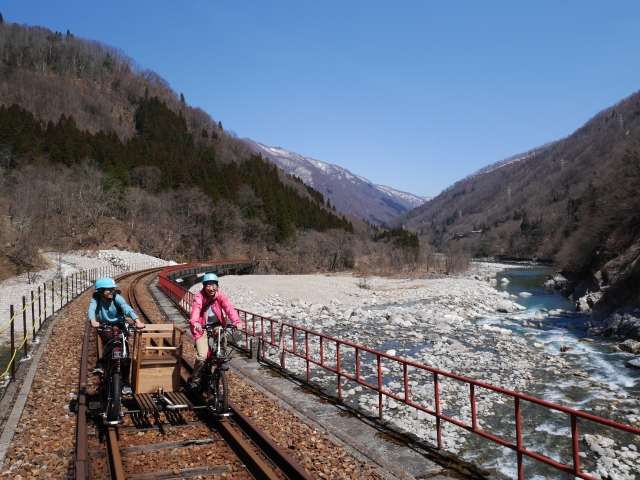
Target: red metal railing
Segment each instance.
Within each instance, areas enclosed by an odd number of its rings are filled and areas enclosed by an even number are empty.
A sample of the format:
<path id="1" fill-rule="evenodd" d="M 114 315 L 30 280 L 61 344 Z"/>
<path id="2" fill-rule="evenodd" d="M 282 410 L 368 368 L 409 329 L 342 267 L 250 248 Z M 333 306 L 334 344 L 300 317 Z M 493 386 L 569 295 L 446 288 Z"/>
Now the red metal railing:
<path id="1" fill-rule="evenodd" d="M 306 362 L 306 372 L 307 382 L 311 377 L 311 364 L 336 374 L 338 395 L 342 399 L 342 380 L 347 379 L 378 393 L 378 411 L 381 420 L 383 415 L 383 395 L 435 417 L 438 449 L 443 449 L 441 426 L 443 420 L 517 452 L 518 479 L 524 479 L 523 457 L 527 456 L 576 477 L 587 479 L 594 479 L 580 470 L 578 419 L 586 420 L 632 434 L 640 435 L 640 429 L 612 421 L 529 396 L 396 357 L 353 343 L 291 324 L 243 310 L 236 309 L 244 323 L 243 333 L 248 348 L 250 337 L 259 338 L 262 343 L 262 356 L 265 357 L 265 345 L 270 345 L 279 349 L 281 366 L 286 369 L 286 353 Z M 571 425 L 572 467 L 527 449 L 523 445 L 521 401 L 524 401 L 569 415 Z M 515 433 L 516 439 L 515 443 L 487 432 L 478 427 L 476 407 L 476 387 L 479 387 L 511 397 L 514 401 Z M 469 384 L 469 400 L 471 412 L 471 425 L 441 413 L 440 376 Z M 410 392 L 409 367 L 433 374 L 434 398 L 435 410 L 423 406 L 413 400 Z M 190 312 L 193 294 L 165 278 L 166 269 L 160 275 L 159 285 L 167 295 L 186 312 Z M 383 387 L 383 360 L 401 365 L 403 374 L 404 395 L 400 396 Z M 377 385 L 367 382 L 361 371 L 361 353 L 368 353 L 376 358 L 377 368 Z M 341 347 L 346 347 L 354 350 L 355 373 L 351 374 L 342 368 Z M 335 344 L 335 367 L 325 360 L 326 342 Z M 310 341 L 317 337 L 319 344 L 319 357 L 310 356 Z M 304 338 L 304 354 L 298 347 L 299 338 Z M 286 338 L 291 334 L 291 347 L 287 346 Z M 173 272 L 180 267 L 172 267 Z M 280 331 L 276 337 L 277 326 Z"/>

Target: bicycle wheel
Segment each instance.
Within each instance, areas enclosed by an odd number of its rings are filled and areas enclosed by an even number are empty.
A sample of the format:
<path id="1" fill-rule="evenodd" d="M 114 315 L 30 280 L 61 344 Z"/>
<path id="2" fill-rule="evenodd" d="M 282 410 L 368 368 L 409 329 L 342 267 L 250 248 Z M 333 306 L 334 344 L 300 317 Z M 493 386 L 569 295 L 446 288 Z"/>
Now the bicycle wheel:
<path id="1" fill-rule="evenodd" d="M 224 413 L 228 410 L 229 398 L 228 384 L 226 372 L 217 370 L 214 374 L 210 385 L 208 394 L 210 402 L 210 406 L 213 407 L 214 411 L 219 414 Z"/>
<path id="2" fill-rule="evenodd" d="M 108 406 L 107 415 L 107 419 L 110 421 L 116 421 L 120 419 L 121 406 L 122 394 L 122 380 L 120 375 L 118 372 L 114 372 L 112 375 L 110 384 L 109 393 L 110 402 Z"/>

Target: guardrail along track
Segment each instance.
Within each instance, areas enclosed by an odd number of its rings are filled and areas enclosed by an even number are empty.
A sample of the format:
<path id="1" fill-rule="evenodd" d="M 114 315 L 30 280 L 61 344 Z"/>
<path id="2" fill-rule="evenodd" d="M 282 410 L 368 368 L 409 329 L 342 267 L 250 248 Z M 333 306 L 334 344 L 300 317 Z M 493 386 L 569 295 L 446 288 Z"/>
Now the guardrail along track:
<path id="1" fill-rule="evenodd" d="M 312 478 L 289 456 L 234 406 L 231 417 L 216 417 L 207 409 L 203 399 L 188 397 L 195 409 L 178 411 L 155 411 L 146 415 L 133 400 L 122 401 L 126 410 L 123 425 L 104 427 L 99 417 L 86 423 L 89 403 L 92 398 L 89 391 L 88 371 L 95 343 L 92 339 L 93 334 L 87 325 L 83 347 L 76 436 L 76 479 L 112 478 L 117 479 L 131 478 L 137 480 L 192 477 L 207 478 L 233 472 L 237 476 L 245 473 L 247 477 L 271 479 L 282 478 Z M 158 268 L 120 276 L 117 280 L 123 290 L 123 294 L 145 321 L 153 323 L 154 314 L 149 313 L 151 300 L 140 289 L 146 287 L 144 279 L 155 273 Z M 185 361 L 183 366 L 187 372 L 192 370 L 191 362 Z"/>
<path id="2" fill-rule="evenodd" d="M 619 423 L 529 396 L 464 377 L 384 353 L 350 342 L 292 324 L 242 310 L 236 309 L 244 324 L 243 332 L 247 349 L 250 337 L 260 341 L 262 357 L 265 357 L 265 346 L 271 346 L 280 353 L 280 366 L 286 368 L 287 355 L 305 364 L 307 381 L 311 380 L 311 368 L 320 368 L 336 376 L 338 397 L 342 398 L 343 380 L 347 380 L 378 394 L 378 417 L 383 420 L 384 398 L 393 400 L 435 417 L 437 446 L 443 450 L 442 423 L 448 422 L 516 453 L 518 479 L 525 479 L 524 458 L 534 459 L 566 474 L 585 479 L 594 478 L 582 472 L 579 439 L 579 426 L 585 431 L 585 426 L 595 425 L 614 429 L 618 435 L 625 433 L 640 436 L 640 429 Z M 523 411 L 524 405 L 566 415 L 570 428 L 570 447 L 561 451 L 563 459 L 569 458 L 565 463 L 527 448 L 531 435 L 523 434 L 523 419 L 530 420 Z M 480 389 L 500 393 L 509 399 L 513 406 L 512 416 L 514 427 L 513 435 L 504 437 L 487 431 L 479 425 L 477 410 L 477 394 Z M 471 412 L 471 423 L 466 423 L 444 411 L 440 391 L 444 379 L 460 382 L 468 388 L 468 407 Z M 159 276 L 159 286 L 176 305 L 186 312 L 190 312 L 193 294 L 176 283 L 176 279 L 193 269 L 191 265 L 180 265 L 165 268 Z M 433 392 L 433 408 L 425 407 L 412 393 L 413 385 L 427 383 L 415 374 L 431 375 Z M 392 366 L 397 366 L 402 372 L 400 381 L 403 388 L 401 393 L 394 393 L 389 386 L 388 376 Z M 210 269 L 222 268 L 232 262 L 211 262 Z M 206 270 L 206 264 L 194 264 L 200 273 Z M 366 364 L 373 369 L 373 374 L 363 368 Z M 412 377 L 419 380 L 411 383 Z M 313 353 L 312 345 L 317 348 Z"/>

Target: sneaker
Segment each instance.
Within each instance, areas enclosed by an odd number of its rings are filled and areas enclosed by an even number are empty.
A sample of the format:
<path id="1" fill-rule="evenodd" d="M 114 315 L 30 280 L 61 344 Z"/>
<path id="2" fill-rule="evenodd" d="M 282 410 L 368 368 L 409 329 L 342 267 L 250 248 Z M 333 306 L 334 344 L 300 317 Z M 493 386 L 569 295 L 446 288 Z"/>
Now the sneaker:
<path id="1" fill-rule="evenodd" d="M 93 374 L 103 374 L 104 372 L 103 366 L 99 364 L 93 368 Z"/>
<path id="2" fill-rule="evenodd" d="M 228 363 L 225 362 L 221 364 L 219 368 L 220 368 L 221 371 L 228 371 L 229 369 L 230 368 Z"/>
<path id="3" fill-rule="evenodd" d="M 189 384 L 189 388 L 193 390 L 197 390 L 199 387 L 199 382 L 194 380 L 192 380 Z"/>
<path id="4" fill-rule="evenodd" d="M 125 384 L 122 389 L 122 394 L 125 395 L 130 395 L 132 394 L 132 390 L 130 385 L 129 384 Z"/>

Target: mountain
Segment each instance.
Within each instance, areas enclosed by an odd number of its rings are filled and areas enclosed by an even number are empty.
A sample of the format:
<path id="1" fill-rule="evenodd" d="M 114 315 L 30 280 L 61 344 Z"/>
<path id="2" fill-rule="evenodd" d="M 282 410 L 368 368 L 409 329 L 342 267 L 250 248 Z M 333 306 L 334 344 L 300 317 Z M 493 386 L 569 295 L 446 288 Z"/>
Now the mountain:
<path id="1" fill-rule="evenodd" d="M 609 332 L 606 325 L 623 325 L 619 320 L 609 318 L 620 307 L 629 307 L 633 312 L 640 304 L 640 167 L 640 91 L 598 113 L 577 131 L 565 138 L 491 165 L 455 183 L 429 202 L 394 219 L 389 225 L 405 228 L 420 235 L 422 241 L 443 250 L 456 250 L 477 256 L 510 259 L 529 259 L 536 257 L 555 263 L 573 283 L 573 295 L 582 310 L 592 310 L 593 331 Z M 617 328 L 620 335 L 630 335 L 625 331 Z M 640 340 L 640 326 L 634 335 Z"/>
<path id="2" fill-rule="evenodd" d="M 286 172 L 299 178 L 306 184 L 321 192 L 337 210 L 345 214 L 354 215 L 376 224 L 383 224 L 400 214 L 408 211 L 421 205 L 430 200 L 430 197 L 422 197 L 381 185 L 374 184 L 365 178 L 354 174 L 347 170 L 336 165 L 329 164 L 285 150 L 279 147 L 270 147 L 246 138 L 244 141 L 251 149 L 272 161 Z"/>

